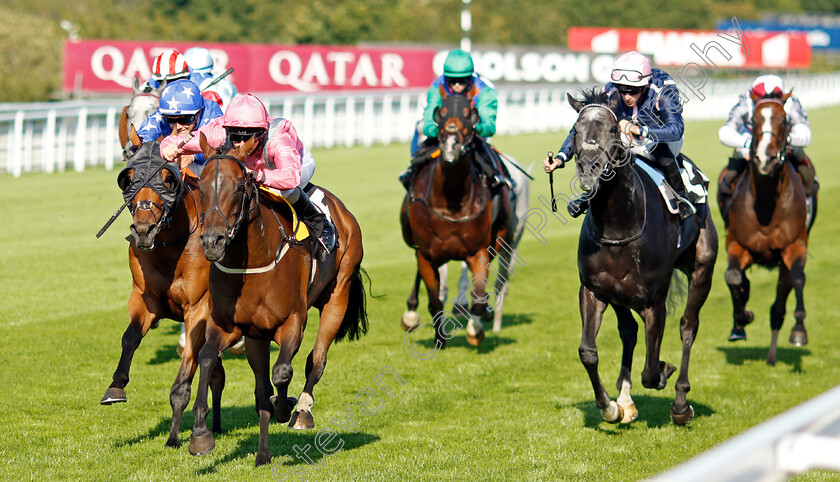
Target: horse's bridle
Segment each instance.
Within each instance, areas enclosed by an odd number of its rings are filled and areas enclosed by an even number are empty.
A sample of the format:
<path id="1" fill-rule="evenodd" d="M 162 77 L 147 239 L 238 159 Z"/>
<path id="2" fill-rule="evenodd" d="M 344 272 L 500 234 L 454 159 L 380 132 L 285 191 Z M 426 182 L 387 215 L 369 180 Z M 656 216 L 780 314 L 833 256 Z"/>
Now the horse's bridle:
<path id="1" fill-rule="evenodd" d="M 785 154 L 788 148 L 789 123 L 787 115 L 784 109 L 784 105 L 780 100 L 773 98 L 766 98 L 756 102 L 751 120 L 753 124 L 753 130 L 755 130 L 756 125 L 754 121 L 755 117 L 760 105 L 767 103 L 773 103 L 781 106 L 783 115 L 783 133 L 780 135 L 772 131 L 767 131 L 753 132 L 750 154 L 751 157 L 756 155 L 757 144 L 760 138 L 767 134 L 778 140 L 779 151 L 777 155 L 781 164 L 785 163 Z"/>
<path id="2" fill-rule="evenodd" d="M 593 146 L 601 152 L 603 152 L 606 157 L 608 162 L 605 163 L 604 167 L 599 175 L 604 174 L 609 175 L 612 170 L 613 153 L 607 151 L 604 147 L 599 144 L 587 141 L 581 143 L 589 146 Z M 608 106 L 601 104 L 588 104 L 579 110 L 579 116 L 586 108 L 601 108 L 609 112 L 617 124 L 618 120 L 616 114 Z M 573 155 L 578 159 L 581 159 L 582 148 L 573 151 Z M 616 132 L 615 140 L 620 141 L 619 133 Z M 618 149 L 614 143 L 612 151 Z"/>
<path id="3" fill-rule="evenodd" d="M 215 211 L 220 215 L 225 225 L 225 233 L 224 231 L 225 244 L 227 247 L 235 236 L 243 221 L 249 218 L 259 207 L 259 203 L 249 202 L 255 195 L 256 191 L 256 187 L 247 174 L 247 170 L 243 163 L 237 158 L 229 155 L 219 154 L 210 157 L 206 161 L 224 159 L 234 161 L 239 166 L 243 173 L 243 182 L 239 185 L 243 187 L 242 203 L 239 215 L 236 220 L 232 225 L 228 221 L 227 216 L 222 212 L 218 205 L 219 193 L 219 184 L 218 180 L 219 172 L 218 161 L 215 166 L 214 179 L 214 197 L 213 206 L 200 216 L 201 223 L 203 226 L 206 216 Z M 246 211 L 246 204 L 253 204 L 250 210 Z"/>

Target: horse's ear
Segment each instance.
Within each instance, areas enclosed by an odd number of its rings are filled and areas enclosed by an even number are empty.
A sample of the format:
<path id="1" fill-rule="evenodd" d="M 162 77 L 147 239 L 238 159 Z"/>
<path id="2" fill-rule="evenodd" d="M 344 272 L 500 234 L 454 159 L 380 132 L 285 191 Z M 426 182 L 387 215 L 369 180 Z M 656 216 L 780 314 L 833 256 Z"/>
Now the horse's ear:
<path id="1" fill-rule="evenodd" d="M 139 147 L 142 145 L 142 141 L 136 131 L 135 127 L 132 123 L 131 125 L 129 135 L 129 140 L 134 147 Z"/>
<path id="2" fill-rule="evenodd" d="M 140 86 L 140 82 L 136 75 L 133 78 L 132 85 L 133 95 L 136 95 L 141 92 Z"/>
<path id="3" fill-rule="evenodd" d="M 215 154 L 215 150 L 209 146 L 209 144 L 205 135 L 203 132 L 199 132 L 199 142 L 200 148 L 206 159 L 208 159 Z"/>
<path id="4" fill-rule="evenodd" d="M 257 136 L 253 136 L 239 146 L 240 147 L 237 152 L 239 155 L 240 160 L 244 160 L 245 157 L 250 154 L 255 150 L 257 146 L 259 141 Z"/>
<path id="5" fill-rule="evenodd" d="M 177 188 L 177 184 L 175 176 L 169 169 L 163 169 L 162 172 L 163 182 L 168 191 L 173 191 Z"/>
<path id="6" fill-rule="evenodd" d="M 569 103 L 573 108 L 576 112 L 580 112 L 583 107 L 584 107 L 584 103 L 574 98 L 571 94 L 567 92 L 567 99 Z"/>
<path id="7" fill-rule="evenodd" d="M 168 82 L 169 81 L 165 79 L 159 82 L 159 86 L 155 89 L 153 90 L 153 94 L 157 96 L 159 98 L 161 94 Z"/>
<path id="8" fill-rule="evenodd" d="M 750 93 L 750 97 L 753 103 L 754 104 L 758 102 L 759 99 L 760 101 L 760 97 L 751 91 Z"/>
<path id="9" fill-rule="evenodd" d="M 620 98 L 620 94 L 616 93 L 612 95 L 608 104 L 609 109 L 613 112 L 617 111 L 619 107 L 619 103 L 621 102 Z"/>
<path id="10" fill-rule="evenodd" d="M 793 88 L 791 91 L 784 95 L 783 94 L 782 100 L 781 98 L 783 104 L 791 97 Z"/>

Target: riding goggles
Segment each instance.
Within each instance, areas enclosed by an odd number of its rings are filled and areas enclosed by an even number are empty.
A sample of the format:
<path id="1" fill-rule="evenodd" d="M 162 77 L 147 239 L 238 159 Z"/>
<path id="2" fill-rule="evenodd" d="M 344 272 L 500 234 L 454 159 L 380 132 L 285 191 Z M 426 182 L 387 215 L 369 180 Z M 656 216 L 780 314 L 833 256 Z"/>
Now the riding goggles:
<path id="1" fill-rule="evenodd" d="M 446 82 L 450 87 L 456 84 L 467 85 L 471 82 L 472 78 L 471 75 L 467 77 L 445 77 Z"/>
<path id="2" fill-rule="evenodd" d="M 650 77 L 650 74 L 644 75 L 640 72 L 633 70 L 625 70 L 617 69 L 612 71 L 611 75 L 611 79 L 613 83 L 619 82 L 623 79 L 629 82 L 639 82 L 646 78 L 646 77 Z"/>
<path id="3" fill-rule="evenodd" d="M 635 95 L 641 93 L 644 87 L 631 86 L 617 85 L 617 89 L 620 94 L 626 94 Z"/>
<path id="4" fill-rule="evenodd" d="M 189 125 L 195 123 L 197 115 L 193 113 L 192 115 L 170 116 L 164 116 L 170 124 Z"/>
<path id="5" fill-rule="evenodd" d="M 265 131 L 261 129 L 247 130 L 249 129 L 227 129 L 227 135 L 231 142 L 244 142 L 250 139 L 256 135 L 260 135 Z"/>

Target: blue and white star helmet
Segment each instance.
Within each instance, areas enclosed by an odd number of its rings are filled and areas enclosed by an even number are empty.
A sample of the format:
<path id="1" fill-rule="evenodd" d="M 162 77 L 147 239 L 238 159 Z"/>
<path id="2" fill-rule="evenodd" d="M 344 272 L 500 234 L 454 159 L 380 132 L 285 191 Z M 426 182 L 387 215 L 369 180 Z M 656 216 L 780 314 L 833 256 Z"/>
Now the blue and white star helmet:
<path id="1" fill-rule="evenodd" d="M 196 114 L 203 106 L 203 99 L 199 87 L 192 82 L 186 79 L 181 79 L 166 85 L 161 95 L 159 110 L 161 114 L 172 116 Z"/>

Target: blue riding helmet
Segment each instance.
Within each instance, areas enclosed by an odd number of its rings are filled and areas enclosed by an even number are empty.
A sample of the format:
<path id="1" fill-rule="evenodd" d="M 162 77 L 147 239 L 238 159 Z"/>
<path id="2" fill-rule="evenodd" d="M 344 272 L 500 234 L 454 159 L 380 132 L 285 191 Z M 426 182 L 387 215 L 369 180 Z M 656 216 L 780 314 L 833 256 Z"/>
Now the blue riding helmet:
<path id="1" fill-rule="evenodd" d="M 186 79 L 181 79 L 166 85 L 161 95 L 159 111 L 163 115 L 170 116 L 189 115 L 193 115 L 199 112 L 203 106 L 203 99 L 199 87 L 194 83 Z"/>

